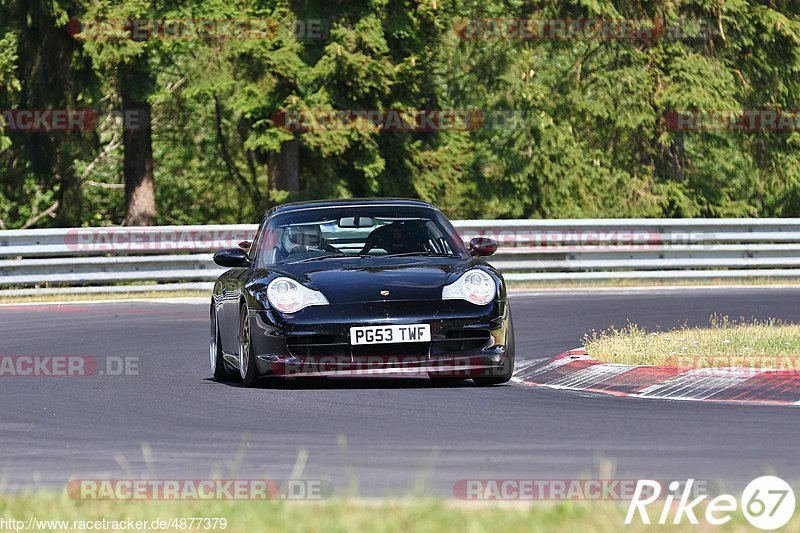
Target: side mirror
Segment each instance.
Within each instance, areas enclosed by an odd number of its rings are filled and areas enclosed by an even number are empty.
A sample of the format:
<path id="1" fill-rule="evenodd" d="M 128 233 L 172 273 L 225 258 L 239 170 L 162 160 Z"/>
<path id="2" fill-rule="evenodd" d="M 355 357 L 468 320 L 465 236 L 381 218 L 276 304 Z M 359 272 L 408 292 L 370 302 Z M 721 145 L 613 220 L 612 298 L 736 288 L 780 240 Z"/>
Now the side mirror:
<path id="1" fill-rule="evenodd" d="M 240 248 L 235 248 L 218 251 L 214 254 L 213 259 L 216 264 L 220 266 L 232 268 L 241 267 L 247 267 L 251 266 L 251 262 L 245 251 Z"/>
<path id="2" fill-rule="evenodd" d="M 495 253 L 498 248 L 498 242 L 489 238 L 478 237 L 471 239 L 469 246 L 470 253 L 474 256 L 489 256 Z"/>

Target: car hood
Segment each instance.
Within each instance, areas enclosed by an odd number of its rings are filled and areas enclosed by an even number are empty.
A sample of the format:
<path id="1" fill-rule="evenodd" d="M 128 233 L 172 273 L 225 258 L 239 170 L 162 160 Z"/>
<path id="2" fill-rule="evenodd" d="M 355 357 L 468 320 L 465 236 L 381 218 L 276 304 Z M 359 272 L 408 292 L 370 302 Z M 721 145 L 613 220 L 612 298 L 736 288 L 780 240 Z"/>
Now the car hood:
<path id="1" fill-rule="evenodd" d="M 280 269 L 271 270 L 273 274 L 286 275 L 299 281 L 310 288 L 321 291 L 331 304 L 391 300 L 437 300 L 441 298 L 442 288 L 451 281 L 472 262 L 461 258 L 436 258 L 426 257 L 382 258 L 373 257 L 367 258 L 329 259 L 298 264 L 282 265 Z M 389 291 L 389 295 L 382 295 L 380 291 Z"/>

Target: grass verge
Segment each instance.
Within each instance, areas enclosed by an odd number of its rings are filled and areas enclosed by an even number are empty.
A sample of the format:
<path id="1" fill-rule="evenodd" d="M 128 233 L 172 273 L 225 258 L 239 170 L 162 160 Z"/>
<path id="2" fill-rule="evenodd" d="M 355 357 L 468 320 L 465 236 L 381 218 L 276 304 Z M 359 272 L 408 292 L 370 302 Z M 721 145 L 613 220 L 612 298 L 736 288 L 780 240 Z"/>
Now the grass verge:
<path id="1" fill-rule="evenodd" d="M 0 304 L 9 304 L 47 302 L 72 302 L 102 300 L 157 299 L 166 298 L 183 298 L 202 297 L 210 300 L 210 293 L 206 291 L 151 291 L 147 292 L 102 293 L 82 294 L 51 294 L 20 296 L 0 296 Z"/>
<path id="2" fill-rule="evenodd" d="M 69 521 L 69 528 L 53 524 L 40 524 L 40 531 L 82 530 L 72 522 L 119 521 L 140 521 L 148 523 L 144 531 L 153 531 L 152 521 L 191 518 L 226 519 L 226 528 L 222 530 L 220 521 L 216 530 L 228 533 L 260 531 L 281 532 L 413 532 L 462 531 L 467 532 L 501 531 L 510 532 L 591 531 L 595 532 L 650 531 L 654 527 L 641 524 L 637 518 L 631 526 L 623 524 L 628 502 L 581 502 L 525 504 L 515 505 L 422 499 L 400 500 L 332 500 L 320 503 L 302 502 L 125 502 L 119 501 L 89 502 L 75 501 L 62 494 L 39 493 L 0 496 L 0 516 L 5 520 Z M 737 513 L 725 527 L 720 528 L 706 524 L 695 526 L 687 523 L 680 526 L 665 525 L 657 526 L 660 531 L 688 531 L 699 532 L 722 531 L 747 531 L 753 528 Z M 167 528 L 160 531 L 214 531 L 201 527 L 188 528 Z M 787 526 L 787 530 L 800 530 L 800 517 L 796 516 Z M 651 519 L 657 519 L 660 508 L 651 512 Z M 100 530 L 113 530 L 112 523 Z M 98 530 L 84 526 L 83 530 Z"/>
<path id="3" fill-rule="evenodd" d="M 800 286 L 800 279 L 794 278 L 723 278 L 687 280 L 675 279 L 627 279 L 593 280 L 535 281 L 508 281 L 509 288 L 517 290 L 524 289 L 555 289 L 610 288 L 657 287 L 703 287 L 714 286 L 755 287 L 795 285 Z"/>
<path id="4" fill-rule="evenodd" d="M 800 325 L 786 323 L 773 319 L 764 321 L 739 319 L 733 321 L 726 316 L 711 316 L 709 327 L 700 328 L 684 326 L 672 331 L 649 331 L 632 323 L 621 329 L 612 328 L 598 333 L 594 331 L 584 337 L 584 344 L 589 355 L 604 362 L 640 365 L 686 366 L 695 368 L 712 367 L 725 367 L 778 368 L 790 370 L 800 370 Z"/>

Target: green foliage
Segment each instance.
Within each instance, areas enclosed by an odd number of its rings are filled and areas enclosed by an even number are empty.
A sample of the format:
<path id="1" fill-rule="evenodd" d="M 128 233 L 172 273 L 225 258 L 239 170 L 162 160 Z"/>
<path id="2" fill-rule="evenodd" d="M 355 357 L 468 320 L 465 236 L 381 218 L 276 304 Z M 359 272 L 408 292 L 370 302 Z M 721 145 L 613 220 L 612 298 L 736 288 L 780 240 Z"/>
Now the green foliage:
<path id="1" fill-rule="evenodd" d="M 18 58 L 16 51 L 17 44 L 16 37 L 13 33 L 5 33 L 0 39 L 0 80 L 2 80 L 2 85 L 0 85 L 0 99 L 7 100 L 13 97 L 14 93 L 21 89 L 20 83 L 15 74 Z M 11 146 L 11 140 L 7 137 L 3 135 L 2 129 L 0 129 L 0 154 Z M 2 117 L 0 117 L 0 126 L 5 127 Z"/>

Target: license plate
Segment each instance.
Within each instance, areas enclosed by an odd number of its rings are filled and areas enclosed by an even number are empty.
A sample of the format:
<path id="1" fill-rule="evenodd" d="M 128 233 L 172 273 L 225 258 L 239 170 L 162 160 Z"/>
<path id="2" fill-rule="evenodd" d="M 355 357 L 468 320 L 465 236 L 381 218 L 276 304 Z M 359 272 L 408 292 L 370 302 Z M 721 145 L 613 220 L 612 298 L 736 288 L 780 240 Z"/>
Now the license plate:
<path id="1" fill-rule="evenodd" d="M 352 345 L 418 342 L 431 342 L 430 325 L 426 324 L 418 324 L 414 325 L 397 325 L 375 326 L 350 327 L 350 337 Z"/>

